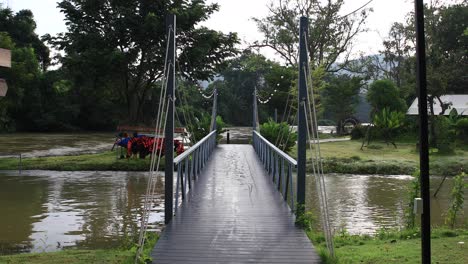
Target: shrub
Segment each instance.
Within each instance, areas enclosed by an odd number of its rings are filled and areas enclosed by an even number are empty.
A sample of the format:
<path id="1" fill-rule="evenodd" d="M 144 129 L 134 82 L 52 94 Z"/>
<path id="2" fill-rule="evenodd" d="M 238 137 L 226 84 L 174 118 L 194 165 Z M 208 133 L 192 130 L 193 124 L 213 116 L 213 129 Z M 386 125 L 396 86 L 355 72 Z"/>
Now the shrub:
<path id="1" fill-rule="evenodd" d="M 366 132 L 368 128 L 367 126 L 357 125 L 352 129 L 351 134 L 351 139 L 354 140 L 361 139 L 365 137 L 366 133 Z"/>
<path id="2" fill-rule="evenodd" d="M 456 218 L 459 212 L 463 212 L 464 194 L 464 189 L 468 187 L 468 183 L 467 185 L 464 180 L 466 175 L 464 172 L 462 172 L 454 178 L 454 183 L 451 194 L 451 203 L 447 213 L 447 216 L 445 220 L 446 224 L 450 224 L 448 225 L 452 228 L 454 228 L 456 222 Z"/>
<path id="3" fill-rule="evenodd" d="M 455 126 L 456 128 L 456 133 L 458 137 L 468 143 L 468 118 L 462 118 L 457 121 Z"/>
<path id="4" fill-rule="evenodd" d="M 391 111 L 390 108 L 384 108 L 378 112 L 374 115 L 373 120 L 375 126 L 382 134 L 386 143 L 392 143 L 396 148 L 395 142 L 395 138 L 400 129 L 403 127 L 404 123 L 405 116 L 403 112 Z"/>
<path id="5" fill-rule="evenodd" d="M 188 125 L 188 129 L 191 134 L 191 141 L 193 142 L 197 142 L 201 140 L 203 138 L 210 133 L 211 119 L 211 115 L 203 115 L 201 119 L 196 124 Z M 221 138 L 220 134 L 225 131 L 224 130 L 225 125 L 226 126 L 223 120 L 220 116 L 216 116 L 217 130 L 217 141 Z"/>
<path id="6" fill-rule="evenodd" d="M 442 116 L 436 116 L 438 117 L 433 117 L 432 122 L 434 122 L 435 130 L 435 135 L 431 135 L 432 137 L 436 136 L 438 140 L 435 140 L 435 145 L 434 147 L 438 149 L 438 153 L 445 154 L 449 154 L 454 152 L 455 146 L 455 131 L 453 126 L 450 122 L 449 118 Z M 434 142 L 434 140 L 430 141 Z"/>
<path id="7" fill-rule="evenodd" d="M 270 142 L 282 150 L 286 152 L 290 151 L 295 144 L 297 137 L 297 133 L 291 131 L 290 127 L 286 122 L 278 123 L 274 122 L 271 118 L 269 121 L 265 123 L 260 126 L 260 134 L 264 137 Z"/>

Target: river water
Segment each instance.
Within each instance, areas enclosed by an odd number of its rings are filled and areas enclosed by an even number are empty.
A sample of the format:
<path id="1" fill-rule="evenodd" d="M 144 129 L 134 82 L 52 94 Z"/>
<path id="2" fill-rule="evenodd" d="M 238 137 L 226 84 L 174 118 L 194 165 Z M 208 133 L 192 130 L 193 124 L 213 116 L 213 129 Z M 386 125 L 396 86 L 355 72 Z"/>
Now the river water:
<path id="1" fill-rule="evenodd" d="M 2 213 L 0 220 L 0 253 L 33 252 L 55 251 L 66 247 L 87 248 L 104 248 L 116 246 L 125 234 L 135 234 L 138 230 L 138 222 L 141 216 L 147 180 L 145 173 L 125 172 L 67 172 L 45 171 L 25 171 L 20 175 L 16 172 L 0 172 L 0 209 Z M 373 233 L 380 227 L 397 227 L 403 225 L 403 212 L 406 202 L 406 189 L 412 178 L 408 176 L 331 175 L 326 175 L 326 181 L 331 220 L 335 230 L 345 228 L 351 233 Z M 443 186 L 437 198 L 432 200 L 432 221 L 435 226 L 443 223 L 443 214 L 446 210 L 449 201 L 448 197 L 452 182 L 449 178 Z M 162 179 L 158 183 L 157 193 L 150 217 L 151 229 L 156 230 L 161 228 L 163 221 L 163 184 Z M 317 212 L 314 180 L 311 175 L 307 179 L 308 207 Z M 432 178 L 431 183 L 433 189 L 438 186 L 440 178 Z M 464 208 L 465 216 L 468 210 L 466 204 Z"/>
<path id="2" fill-rule="evenodd" d="M 414 177 L 403 175 L 362 175 L 330 174 L 325 176 L 326 191 L 328 196 L 329 214 L 335 231 L 346 230 L 352 234 L 373 234 L 381 228 L 398 228 L 404 226 L 405 222 L 404 212 L 409 202 L 408 194 L 409 186 Z M 436 197 L 432 197 L 442 181 L 442 177 L 431 177 L 430 181 L 431 199 L 431 225 L 438 226 L 444 225 L 445 215 L 450 203 L 450 193 L 453 186 L 453 179 L 447 178 L 441 187 Z M 319 211 L 318 201 L 315 180 L 310 174 L 307 178 L 306 205 L 315 212 Z M 457 220 L 459 224 L 468 223 L 461 213 L 468 214 L 468 202 L 465 202 L 463 209 Z M 468 192 L 465 191 L 465 201 L 468 201 Z M 419 224 L 419 215 L 417 221 Z"/>
<path id="3" fill-rule="evenodd" d="M 147 181 L 145 172 L 68 172 L 46 171 L 25 171 L 20 175 L 16 172 L 0 171 L 0 209 L 2 213 L 0 220 L 0 255 L 21 252 L 35 252 L 54 251 L 69 247 L 85 249 L 107 248 L 119 245 L 124 236 L 138 233 L 138 223 L 141 217 Z M 401 227 L 404 223 L 404 208 L 408 202 L 407 189 L 413 177 L 406 176 L 352 175 L 340 174 L 330 174 L 325 177 L 331 221 L 335 231 L 345 228 L 349 233 L 372 234 L 382 227 Z M 21 152 L 25 156 L 43 156 L 100 152 L 112 147 L 113 135 L 109 133 L 88 133 L 86 134 L 14 134 L 0 137 L 0 154 L 5 155 Z M 447 179 L 436 198 L 431 199 L 431 215 L 433 225 L 442 225 L 450 201 L 449 197 L 452 186 L 452 179 Z M 154 204 L 150 216 L 151 230 L 159 230 L 163 224 L 163 183 L 160 177 Z M 307 208 L 318 213 L 318 208 L 314 178 L 310 174 L 307 178 Z M 231 143 L 249 143 L 251 134 L 251 128 L 230 128 Z M 431 177 L 431 195 L 442 181 L 440 177 Z M 468 202 L 464 202 L 464 215 L 468 215 Z M 467 220 L 461 215 L 457 222 L 466 224 Z M 465 200 L 468 201 L 468 192 L 465 191 Z"/>
<path id="4" fill-rule="evenodd" d="M 1 134 L 0 139 L 0 157 L 16 157 L 20 154 L 24 157 L 58 156 L 65 155 L 72 155 L 94 153 L 100 152 L 111 149 L 115 140 L 115 135 L 111 133 L 91 133 L 76 133 L 72 134 L 68 133 L 59 133 L 55 134 L 51 133 L 25 133 Z"/>
<path id="5" fill-rule="evenodd" d="M 0 253 L 33 252 L 42 252 L 55 251 L 66 247 L 91 248 L 104 248 L 116 246 L 125 234 L 136 234 L 138 230 L 138 223 L 142 213 L 143 201 L 146 190 L 147 181 L 145 173 L 128 172 L 67 172 L 45 171 L 25 171 L 20 175 L 16 172 L 0 172 L 0 209 L 2 213 L 0 220 Z M 159 181 L 157 185 L 157 193 L 150 217 L 151 229 L 160 229 L 163 218 L 163 182 Z"/>

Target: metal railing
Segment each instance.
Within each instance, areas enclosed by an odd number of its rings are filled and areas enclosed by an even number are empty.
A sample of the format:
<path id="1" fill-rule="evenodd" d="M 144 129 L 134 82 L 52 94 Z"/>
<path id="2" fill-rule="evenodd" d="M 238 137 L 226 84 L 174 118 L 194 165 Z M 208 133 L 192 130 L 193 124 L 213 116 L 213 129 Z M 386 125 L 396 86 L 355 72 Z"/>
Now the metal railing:
<path id="1" fill-rule="evenodd" d="M 185 200 L 186 195 L 192 187 L 192 181 L 196 180 L 200 174 L 203 168 L 208 160 L 216 145 L 216 135 L 217 137 L 216 130 L 210 133 L 202 139 L 197 143 L 181 154 L 175 158 L 173 163 L 177 170 L 176 190 L 175 201 L 175 211 L 176 213 L 179 203 L 179 193 L 183 200 Z"/>
<path id="2" fill-rule="evenodd" d="M 295 201 L 293 183 L 293 171 L 297 166 L 297 161 L 271 143 L 256 131 L 253 131 L 253 145 L 256 152 L 263 164 L 276 188 L 282 195 L 285 201 L 288 202 L 288 196 L 289 198 L 289 206 L 294 212 Z"/>

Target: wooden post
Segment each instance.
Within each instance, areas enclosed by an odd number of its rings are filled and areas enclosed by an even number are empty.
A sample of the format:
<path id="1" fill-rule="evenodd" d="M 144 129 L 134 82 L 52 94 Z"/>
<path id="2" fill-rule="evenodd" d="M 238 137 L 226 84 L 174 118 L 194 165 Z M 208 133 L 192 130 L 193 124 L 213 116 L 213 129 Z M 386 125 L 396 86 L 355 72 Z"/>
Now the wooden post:
<path id="1" fill-rule="evenodd" d="M 421 239 L 422 263 L 431 263 L 431 238 L 430 215 L 430 202 L 429 179 L 429 153 L 428 130 L 428 111 L 427 90 L 426 67 L 425 41 L 424 30 L 424 12 L 423 0 L 415 0 L 415 10 L 416 40 L 417 79 L 418 100 L 419 120 L 420 126 L 419 130 L 420 150 L 420 175 L 421 197 L 423 201 L 423 212 L 421 215 Z"/>
<path id="2" fill-rule="evenodd" d="M 175 45 L 176 23 L 176 17 L 172 13 L 166 16 L 167 37 L 167 41 L 169 41 L 168 58 L 168 63 L 167 67 L 168 71 L 167 82 L 167 96 L 166 100 L 169 99 L 164 142 L 165 152 L 165 223 L 168 224 L 171 220 L 173 216 L 173 179 L 174 169 L 173 162 L 174 144 L 173 140 L 174 136 L 174 117 L 175 95 Z"/>

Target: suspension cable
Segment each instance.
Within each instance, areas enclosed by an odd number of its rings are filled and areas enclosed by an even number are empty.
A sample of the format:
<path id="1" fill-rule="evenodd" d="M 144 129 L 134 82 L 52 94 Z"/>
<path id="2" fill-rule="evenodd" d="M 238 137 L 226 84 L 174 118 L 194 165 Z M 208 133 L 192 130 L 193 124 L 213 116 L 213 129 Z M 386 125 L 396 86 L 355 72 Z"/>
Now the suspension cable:
<path id="1" fill-rule="evenodd" d="M 307 70 L 307 66 L 303 64 L 303 73 L 306 77 L 306 87 L 311 90 L 310 95 L 307 91 L 307 98 L 308 104 L 303 106 L 305 113 L 308 113 L 309 118 L 306 118 L 307 129 L 309 136 L 309 146 L 312 154 L 311 158 L 313 170 L 317 183 L 319 195 L 319 200 L 321 205 L 324 229 L 328 249 L 331 255 L 334 256 L 333 235 L 332 237 L 328 208 L 328 202 L 323 171 L 323 165 L 320 147 L 320 143 L 318 133 L 317 115 L 316 111 L 315 98 L 311 84 L 312 82 L 311 77 Z M 311 142 L 316 142 L 316 146 L 314 149 Z M 309 126 L 309 119 L 311 128 Z"/>
<path id="2" fill-rule="evenodd" d="M 311 159 L 315 178 L 318 182 L 317 186 L 319 195 L 319 200 L 321 205 L 323 220 L 323 224 L 327 247 L 331 256 L 334 256 L 334 248 L 333 237 L 330 223 L 328 201 L 325 181 L 323 173 L 323 163 L 321 154 L 320 143 L 318 132 L 318 120 L 317 116 L 314 91 L 313 91 L 311 75 L 307 64 L 301 65 L 305 79 L 307 89 L 310 90 L 310 96 L 307 90 L 307 106 L 304 102 L 304 111 L 310 117 L 306 119 L 307 128 L 309 136 L 309 145 L 311 152 Z M 308 40 L 306 32 L 303 34 L 307 53 L 311 54 L 308 47 Z M 316 147 L 313 148 L 311 139 L 316 142 Z M 312 129 L 309 128 L 309 119 Z M 314 170 L 314 159 L 316 168 Z M 306 111 L 307 107 L 308 111 Z"/>
<path id="3" fill-rule="evenodd" d="M 166 53 L 164 66 L 163 73 L 163 77 L 158 108 L 157 116 L 155 124 L 153 148 L 152 152 L 151 159 L 150 167 L 148 175 L 148 181 L 146 193 L 144 201 L 143 210 L 141 221 L 140 232 L 138 242 L 138 249 L 135 258 L 135 263 L 137 263 L 138 259 L 142 252 L 144 246 L 149 217 L 150 212 L 152 204 L 152 199 L 150 199 L 154 197 L 155 184 L 153 184 L 156 159 L 155 153 L 157 148 L 157 142 L 161 140 L 159 140 L 158 134 L 161 130 L 161 126 L 164 121 L 164 131 L 168 113 L 169 101 L 164 115 L 165 104 L 166 100 L 165 99 L 167 92 L 168 79 L 166 75 L 168 75 L 168 71 L 171 65 L 174 67 L 173 62 L 168 63 L 169 43 L 169 37 L 174 33 L 172 28 L 169 28 L 168 34 L 166 36 L 167 41 L 166 48 Z M 158 172 L 161 158 L 162 151 L 159 152 L 156 169 Z"/>

